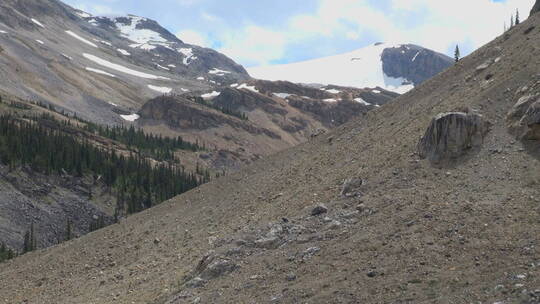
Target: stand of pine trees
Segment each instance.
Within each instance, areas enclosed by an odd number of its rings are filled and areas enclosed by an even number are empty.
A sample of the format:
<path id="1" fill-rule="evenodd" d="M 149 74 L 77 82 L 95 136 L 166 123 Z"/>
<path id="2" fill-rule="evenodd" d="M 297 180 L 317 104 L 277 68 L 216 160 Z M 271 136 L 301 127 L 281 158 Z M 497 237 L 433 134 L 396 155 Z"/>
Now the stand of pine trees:
<path id="1" fill-rule="evenodd" d="M 173 153 L 177 150 L 199 151 L 206 149 L 202 145 L 185 141 L 180 137 L 172 138 L 146 134 L 141 130 L 132 127 L 117 126 L 113 127 L 97 125 L 67 114 L 63 111 L 58 111 L 51 105 L 33 103 L 39 106 L 81 122 L 84 127 L 73 125 L 69 120 L 61 121 L 49 114 L 44 113 L 39 116 L 13 116 L 8 114 L 0 116 L 0 163 L 8 166 L 12 169 L 21 166 L 28 166 L 36 171 L 47 175 L 56 174 L 68 174 L 79 177 L 86 175 L 93 175 L 95 181 L 100 179 L 117 197 L 117 217 L 138 212 L 151 207 L 210 180 L 210 175 L 208 171 L 197 166 L 196 173 L 185 172 L 183 168 L 172 163 L 180 163 Z M 137 152 L 120 154 L 110 149 L 97 147 L 82 136 L 83 130 L 124 144 Z M 37 249 L 37 236 L 33 223 L 25 233 L 23 248 L 19 251 L 23 254 Z M 0 243 L 0 262 L 16 257 L 17 252 Z M 94 231 L 107 226 L 104 216 L 91 220 L 89 231 Z M 67 219 L 65 240 L 73 239 L 73 223 Z M 7 106 L 25 110 L 31 108 L 18 102 L 10 102 Z M 0 95 L 0 103 L 4 103 Z"/>
<path id="2" fill-rule="evenodd" d="M 175 150 L 199 151 L 205 150 L 205 146 L 201 146 L 197 143 L 192 143 L 185 141 L 179 136 L 175 138 L 163 137 L 160 135 L 146 134 L 142 129 L 136 129 L 132 126 L 128 127 L 122 126 L 115 126 L 113 127 L 97 125 L 86 121 L 86 130 L 99 135 L 119 142 L 131 147 L 137 148 L 144 155 L 155 159 L 161 161 L 175 160 L 174 153 Z"/>
<path id="3" fill-rule="evenodd" d="M 62 110 L 60 111 L 50 104 L 45 104 L 38 102 L 34 102 L 35 105 L 47 109 L 51 111 L 76 120 L 84 124 L 83 129 L 87 131 L 98 135 L 102 137 L 108 138 L 124 144 L 131 148 L 135 148 L 143 155 L 159 161 L 173 161 L 178 162 L 174 154 L 174 150 L 184 150 L 193 152 L 206 150 L 205 146 L 198 143 L 191 143 L 182 139 L 181 135 L 175 138 L 165 137 L 159 135 L 147 134 L 141 129 L 137 129 L 133 126 L 128 127 L 124 126 L 104 126 L 79 118 L 75 114 L 71 115 Z M 45 113 L 38 118 L 50 120 L 58 124 L 61 124 L 52 115 Z M 71 126 L 68 120 L 64 123 Z M 27 118 L 33 119 L 31 116 Z"/>
<path id="4" fill-rule="evenodd" d="M 12 168 L 20 166 L 28 166 L 36 171 L 47 175 L 56 174 L 68 174 L 79 177 L 86 175 L 91 175 L 95 176 L 116 193 L 118 209 L 125 210 L 118 215 L 122 216 L 140 211 L 153 206 L 208 181 L 210 176 L 207 172 L 200 177 L 193 173 L 185 172 L 183 168 L 169 163 L 158 163 L 135 153 L 124 155 L 108 149 L 96 147 L 86 139 L 80 138 L 75 134 L 63 131 L 58 127 L 50 128 L 41 123 L 27 119 L 22 119 L 8 115 L 2 115 L 0 119 L 0 162 Z M 117 129 L 113 131 L 103 128 L 101 132 L 111 132 L 112 136 L 123 136 L 128 140 L 138 141 L 145 134 L 133 129 Z M 36 237 L 33 225 L 26 234 L 23 253 L 36 249 Z M 147 145 L 151 151 L 153 145 L 160 143 L 169 143 L 170 150 L 184 143 L 179 139 L 173 140 L 154 137 L 154 142 Z M 99 218 L 91 224 L 90 231 L 104 227 L 104 220 Z M 66 240 L 71 238 L 71 223 L 67 222 Z M 146 145 L 141 142 L 133 145 Z"/>

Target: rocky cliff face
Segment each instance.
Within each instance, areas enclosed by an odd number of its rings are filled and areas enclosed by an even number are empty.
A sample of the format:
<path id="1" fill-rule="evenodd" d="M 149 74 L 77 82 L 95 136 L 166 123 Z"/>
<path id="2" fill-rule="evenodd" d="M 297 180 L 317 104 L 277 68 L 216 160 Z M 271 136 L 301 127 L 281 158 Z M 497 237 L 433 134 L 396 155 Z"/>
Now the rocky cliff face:
<path id="1" fill-rule="evenodd" d="M 161 96 L 147 102 L 140 111 L 141 122 L 145 120 L 160 121 L 164 122 L 173 129 L 188 130 L 193 129 L 202 131 L 213 128 L 218 128 L 225 125 L 242 130 L 254 135 L 265 134 L 273 138 L 278 138 L 280 136 L 268 130 L 257 128 L 253 123 L 221 112 L 215 109 L 206 107 L 203 105 L 180 96 Z"/>
<path id="2" fill-rule="evenodd" d="M 387 76 L 406 79 L 412 82 L 415 86 L 432 77 L 439 73 L 453 64 L 452 58 L 440 53 L 416 45 L 409 44 L 405 45 L 400 45 L 399 47 L 387 48 L 384 50 L 381 57 L 383 65 L 383 71 Z"/>
<path id="3" fill-rule="evenodd" d="M 40 236 L 37 240 L 38 248 L 46 248 L 66 240 L 67 226 L 69 220 L 72 237 L 77 237 L 88 233 L 90 225 L 101 219 L 105 225 L 113 223 L 114 206 L 111 196 L 99 183 L 95 184 L 89 179 L 66 176 L 46 176 L 26 167 L 15 169 L 0 165 L 0 231 L 1 241 L 11 248 L 18 250 L 22 248 L 23 234 L 30 229 L 30 224 L 34 225 L 35 233 Z"/>
<path id="4" fill-rule="evenodd" d="M 248 162 L 306 141 L 316 135 L 338 126 L 350 120 L 391 101 L 399 95 L 380 89 L 360 89 L 331 86 L 315 88 L 281 81 L 277 82 L 254 80 L 245 83 L 216 87 L 210 92 L 191 92 L 180 95 L 163 96 L 152 99 L 145 104 L 138 113 L 137 125 L 151 131 L 167 134 L 173 133 L 209 146 L 216 150 L 200 156 L 201 160 L 213 167 L 224 168 L 225 164 L 233 168 L 238 168 L 241 163 Z"/>
<path id="5" fill-rule="evenodd" d="M 538 12 L 540 12 L 540 0 L 537 0 L 531 11 L 530 15 L 532 15 Z"/>

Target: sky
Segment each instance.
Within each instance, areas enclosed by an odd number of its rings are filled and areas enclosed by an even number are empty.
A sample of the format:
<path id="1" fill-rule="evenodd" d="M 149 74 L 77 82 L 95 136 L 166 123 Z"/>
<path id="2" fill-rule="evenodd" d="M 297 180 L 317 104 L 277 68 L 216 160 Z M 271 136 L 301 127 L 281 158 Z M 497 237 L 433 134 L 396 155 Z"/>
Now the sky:
<path id="1" fill-rule="evenodd" d="M 462 55 L 466 55 L 503 33 L 504 25 L 510 25 L 511 16 L 519 9 L 521 21 L 527 18 L 535 0 L 322 0 L 64 0 L 67 4 L 96 15 L 117 15 L 132 14 L 154 19 L 185 42 L 215 49 L 225 54 L 246 67 L 290 63 L 349 52 L 377 42 L 414 43 L 453 56 L 456 43 L 460 47 Z"/>

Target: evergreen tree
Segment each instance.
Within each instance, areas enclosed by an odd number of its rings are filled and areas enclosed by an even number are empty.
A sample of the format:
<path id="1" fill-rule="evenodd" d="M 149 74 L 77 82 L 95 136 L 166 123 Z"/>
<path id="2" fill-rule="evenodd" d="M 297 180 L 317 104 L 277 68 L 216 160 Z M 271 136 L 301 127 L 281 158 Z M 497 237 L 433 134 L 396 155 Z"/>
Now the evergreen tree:
<path id="1" fill-rule="evenodd" d="M 519 9 L 516 9 L 515 25 L 519 25 L 520 24 Z"/>
<path id="2" fill-rule="evenodd" d="M 455 52 L 455 62 L 458 62 L 460 59 L 460 50 L 458 45 L 456 45 Z"/>
<path id="3" fill-rule="evenodd" d="M 16 256 L 15 252 L 9 248 L 2 242 L 1 244 L 0 242 L 0 263 L 13 258 Z"/>
<path id="4" fill-rule="evenodd" d="M 72 239 L 73 237 L 72 227 L 72 223 L 70 219 L 67 219 L 66 222 L 66 233 L 65 240 L 68 241 Z"/>
<path id="5" fill-rule="evenodd" d="M 37 249 L 37 243 L 35 235 L 34 227 L 34 223 L 31 223 L 30 229 L 25 233 L 24 238 L 23 249 L 23 253 L 25 253 L 33 251 Z"/>

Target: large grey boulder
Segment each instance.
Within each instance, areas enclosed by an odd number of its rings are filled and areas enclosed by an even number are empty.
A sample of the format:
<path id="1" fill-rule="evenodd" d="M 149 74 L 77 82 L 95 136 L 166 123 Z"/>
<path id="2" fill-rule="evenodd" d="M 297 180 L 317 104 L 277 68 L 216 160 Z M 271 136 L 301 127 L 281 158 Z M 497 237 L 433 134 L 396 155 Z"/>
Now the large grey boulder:
<path id="1" fill-rule="evenodd" d="M 508 127 L 511 133 L 521 140 L 540 140 L 540 97 L 528 95 L 520 98 L 509 112 L 506 119 Z"/>
<path id="2" fill-rule="evenodd" d="M 433 162 L 437 162 L 456 158 L 463 155 L 470 149 L 480 147 L 485 136 L 489 131 L 491 124 L 480 115 L 475 113 L 455 112 L 448 112 L 437 115 L 431 122 L 426 132 L 418 144 L 418 151 L 420 156 L 428 159 Z"/>

